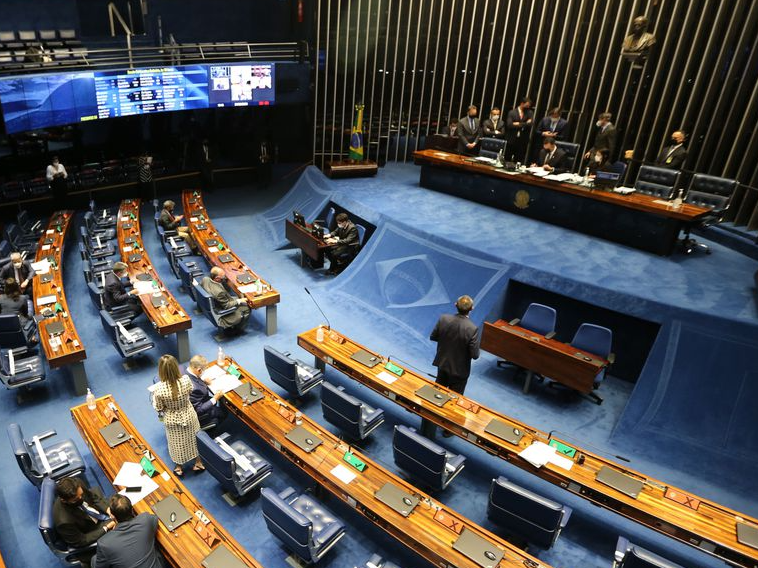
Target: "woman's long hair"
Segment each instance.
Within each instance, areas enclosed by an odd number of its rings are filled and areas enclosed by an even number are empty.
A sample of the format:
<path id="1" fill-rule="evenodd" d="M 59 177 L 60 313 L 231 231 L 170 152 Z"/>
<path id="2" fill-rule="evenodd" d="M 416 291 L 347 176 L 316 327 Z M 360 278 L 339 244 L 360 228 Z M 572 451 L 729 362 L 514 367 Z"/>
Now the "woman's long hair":
<path id="1" fill-rule="evenodd" d="M 158 377 L 163 382 L 168 383 L 171 393 L 172 398 L 177 398 L 179 385 L 178 384 L 179 379 L 181 376 L 178 363 L 176 358 L 170 354 L 166 354 L 161 357 L 158 364 Z"/>

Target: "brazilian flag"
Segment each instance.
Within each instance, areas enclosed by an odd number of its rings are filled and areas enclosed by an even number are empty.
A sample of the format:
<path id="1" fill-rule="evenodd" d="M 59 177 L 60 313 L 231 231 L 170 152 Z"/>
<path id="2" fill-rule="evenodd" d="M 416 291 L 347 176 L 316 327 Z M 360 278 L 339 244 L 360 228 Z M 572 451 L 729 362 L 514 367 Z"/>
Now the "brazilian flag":
<path id="1" fill-rule="evenodd" d="M 350 160 L 362 161 L 364 159 L 363 140 L 362 126 L 363 124 L 363 115 L 364 105 L 355 105 L 355 116 L 351 134 L 349 157 Z"/>

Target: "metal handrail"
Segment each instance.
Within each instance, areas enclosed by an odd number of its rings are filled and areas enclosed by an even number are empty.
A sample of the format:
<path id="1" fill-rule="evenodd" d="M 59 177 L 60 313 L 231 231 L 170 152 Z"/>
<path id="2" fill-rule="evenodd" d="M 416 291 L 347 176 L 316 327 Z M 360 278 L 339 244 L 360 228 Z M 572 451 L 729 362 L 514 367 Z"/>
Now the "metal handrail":
<path id="1" fill-rule="evenodd" d="M 109 16 L 110 23 L 111 37 L 116 37 L 114 22 L 114 15 L 115 15 L 125 32 L 126 36 L 128 57 L 129 57 L 129 67 L 133 69 L 131 37 L 132 37 L 133 33 L 121 15 L 120 12 L 113 2 L 109 2 L 107 7 Z"/>

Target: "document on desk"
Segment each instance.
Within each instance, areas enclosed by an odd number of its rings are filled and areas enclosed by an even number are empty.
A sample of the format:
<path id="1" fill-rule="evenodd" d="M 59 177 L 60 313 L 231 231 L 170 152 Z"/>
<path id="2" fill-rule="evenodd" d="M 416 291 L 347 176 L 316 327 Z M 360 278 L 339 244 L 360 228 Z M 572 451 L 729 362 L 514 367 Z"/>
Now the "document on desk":
<path id="1" fill-rule="evenodd" d="M 137 290 L 139 295 L 149 294 L 153 292 L 152 280 L 148 281 L 138 280 L 134 282 L 134 289 Z"/>
<path id="2" fill-rule="evenodd" d="M 343 483 L 348 484 L 356 478 L 356 474 L 355 474 L 343 465 L 339 464 L 333 468 L 330 473 L 336 478 Z"/>
<path id="3" fill-rule="evenodd" d="M 570 180 L 574 177 L 572 173 L 562 173 L 560 174 L 553 174 L 546 176 L 546 179 L 562 182 L 565 182 Z"/>
<path id="4" fill-rule="evenodd" d="M 147 476 L 143 476 L 143 479 L 140 491 L 128 491 L 125 489 L 119 491 L 119 494 L 128 497 L 132 504 L 135 505 L 156 490 L 159 486 L 153 479 Z"/>
<path id="5" fill-rule="evenodd" d="M 242 384 L 238 378 L 225 372 L 223 375 L 216 378 L 208 385 L 209 390 L 215 395 L 217 392 L 221 392 L 225 393 L 235 389 Z"/>
<path id="6" fill-rule="evenodd" d="M 386 371 L 382 371 L 377 374 L 378 378 L 384 382 L 388 384 L 392 384 L 394 382 L 398 379 L 398 376 L 394 374 L 390 373 Z"/>
<path id="7" fill-rule="evenodd" d="M 243 294 L 254 293 L 258 291 L 257 284 L 255 283 L 251 283 L 246 285 L 241 286 L 238 288 L 239 292 Z"/>
<path id="8" fill-rule="evenodd" d="M 555 448 L 541 442 L 536 441 L 520 452 L 518 455 L 536 467 L 541 467 L 550 462 L 555 455 Z"/>
<path id="9" fill-rule="evenodd" d="M 31 263 L 32 267 L 37 274 L 46 274 L 50 271 L 51 265 L 47 259 L 40 260 L 42 261 Z"/>
<path id="10" fill-rule="evenodd" d="M 141 486 L 142 484 L 143 470 L 141 464 L 134 462 L 124 462 L 124 463 L 113 481 L 113 485 L 122 486 Z"/>
<path id="11" fill-rule="evenodd" d="M 215 253 L 219 252 L 219 250 L 216 246 L 212 246 L 208 248 L 208 251 L 211 253 Z"/>
<path id="12" fill-rule="evenodd" d="M 226 374 L 226 371 L 220 367 L 216 364 L 213 364 L 206 369 L 201 375 L 202 380 L 208 380 L 212 381 Z"/>
<path id="13" fill-rule="evenodd" d="M 58 302 L 57 301 L 57 296 L 53 295 L 47 295 L 49 296 L 45 296 L 38 298 L 36 302 L 37 306 L 42 306 L 54 303 Z"/>

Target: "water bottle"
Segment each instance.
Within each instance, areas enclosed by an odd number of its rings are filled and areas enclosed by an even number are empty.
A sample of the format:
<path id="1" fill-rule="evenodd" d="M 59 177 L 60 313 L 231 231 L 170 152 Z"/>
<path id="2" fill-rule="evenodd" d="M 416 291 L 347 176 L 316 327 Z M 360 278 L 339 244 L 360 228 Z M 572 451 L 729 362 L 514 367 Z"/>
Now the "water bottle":
<path id="1" fill-rule="evenodd" d="M 678 209 L 682 207 L 683 201 L 683 190 L 684 189 L 680 188 L 676 197 L 673 202 L 673 207 Z"/>
<path id="2" fill-rule="evenodd" d="M 89 410 L 95 410 L 96 408 L 95 395 L 91 392 L 90 388 L 87 388 L 86 401 L 87 406 Z"/>
<path id="3" fill-rule="evenodd" d="M 324 330 L 322 325 L 319 325 L 316 332 L 316 338 L 317 342 L 322 343 L 324 340 Z"/>
<path id="4" fill-rule="evenodd" d="M 220 345 L 218 348 L 217 358 L 217 362 L 216 360 L 218 366 L 222 367 L 225 361 L 225 355 L 222 347 Z"/>
<path id="5" fill-rule="evenodd" d="M 590 170 L 588 166 L 585 170 L 583 181 L 583 185 L 589 185 L 590 175 Z"/>

